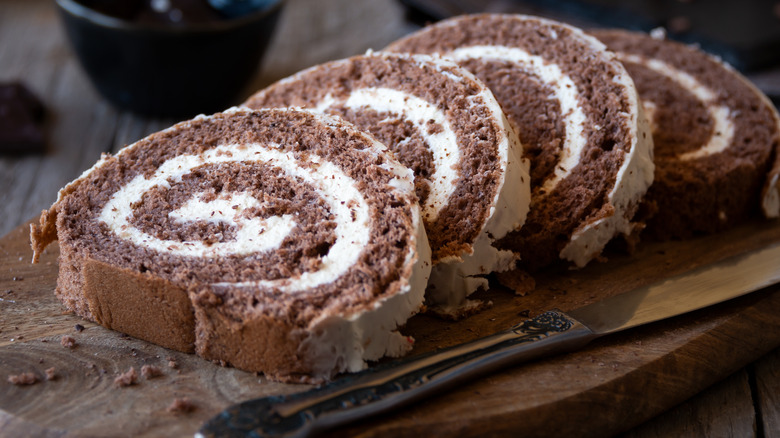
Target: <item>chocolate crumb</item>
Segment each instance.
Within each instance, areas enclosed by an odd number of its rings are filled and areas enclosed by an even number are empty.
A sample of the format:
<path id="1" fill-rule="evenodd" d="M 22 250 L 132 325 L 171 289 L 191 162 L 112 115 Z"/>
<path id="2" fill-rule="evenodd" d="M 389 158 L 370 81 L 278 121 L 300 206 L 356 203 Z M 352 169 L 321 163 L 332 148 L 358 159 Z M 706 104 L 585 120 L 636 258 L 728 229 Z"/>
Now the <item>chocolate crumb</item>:
<path id="1" fill-rule="evenodd" d="M 51 367 L 45 370 L 45 377 L 47 381 L 51 381 L 56 379 L 58 377 L 55 373 L 55 367 Z"/>
<path id="2" fill-rule="evenodd" d="M 40 380 L 34 373 L 30 372 L 25 372 L 27 373 L 23 373 L 15 375 L 8 375 L 7 381 L 12 384 L 20 386 L 25 385 L 31 385 L 36 383 Z"/>
<path id="3" fill-rule="evenodd" d="M 162 376 L 164 374 L 160 368 L 156 366 L 152 365 L 143 365 L 141 369 L 141 373 L 144 378 L 149 379 L 156 377 Z"/>
<path id="4" fill-rule="evenodd" d="M 45 110 L 40 100 L 27 87 L 19 82 L 0 84 L 0 130 L 0 153 L 17 155 L 44 152 L 45 148 L 44 121 Z"/>
<path id="5" fill-rule="evenodd" d="M 68 335 L 63 335 L 61 338 L 61 345 L 64 347 L 72 349 L 77 345 L 76 340 L 72 337 Z"/>
<path id="6" fill-rule="evenodd" d="M 78 332 L 80 332 L 84 330 L 85 328 L 83 325 L 79 324 L 75 324 L 74 329 Z"/>
<path id="7" fill-rule="evenodd" d="M 173 413 L 186 413 L 193 412 L 196 408 L 195 404 L 186 398 L 177 398 L 168 406 L 167 411 Z"/>
<path id="8" fill-rule="evenodd" d="M 16 277 L 16 276 L 11 279 L 14 281 L 22 281 L 25 279 L 22 277 Z"/>
<path id="9" fill-rule="evenodd" d="M 172 369 L 176 369 L 178 368 L 178 364 L 175 360 L 171 359 L 169 359 L 168 366 Z"/>
<path id="10" fill-rule="evenodd" d="M 115 378 L 114 382 L 115 386 L 121 387 L 125 387 L 133 385 L 137 382 L 138 375 L 134 367 L 131 367 L 129 370 Z"/>
<path id="11" fill-rule="evenodd" d="M 496 274 L 497 278 L 501 284 L 513 290 L 517 296 L 524 296 L 533 291 L 536 287 L 535 278 L 524 270 L 516 269 Z"/>

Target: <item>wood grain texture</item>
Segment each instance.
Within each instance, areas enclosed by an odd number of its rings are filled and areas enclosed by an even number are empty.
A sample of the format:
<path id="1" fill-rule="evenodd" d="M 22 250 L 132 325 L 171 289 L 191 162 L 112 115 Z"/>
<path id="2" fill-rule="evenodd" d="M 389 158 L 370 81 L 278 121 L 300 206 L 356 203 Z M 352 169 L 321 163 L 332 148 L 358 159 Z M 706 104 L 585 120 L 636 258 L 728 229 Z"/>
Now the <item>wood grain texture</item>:
<path id="1" fill-rule="evenodd" d="M 528 436 L 578 435 L 601 436 L 623 432 L 675 406 L 780 345 L 780 288 L 774 288 L 708 309 L 599 340 L 585 350 L 496 373 L 401 412 L 335 432 L 334 436 L 398 436 L 412 433 L 433 436 L 495 436 L 522 433 Z M 0 278 L 0 377 L 32 371 L 43 381 L 29 387 L 0 382 L 0 408 L 7 424 L 33 424 L 47 433 L 104 434 L 118 427 L 135 436 L 181 436 L 193 433 L 203 421 L 233 403 L 258 396 L 304 390 L 306 386 L 273 383 L 249 373 L 217 366 L 191 355 L 166 350 L 83 321 L 65 312 L 52 293 L 56 280 L 56 245 L 45 252 L 39 265 L 30 265 L 26 227 L 20 227 L 0 241 L 0 265 L 7 267 Z M 567 310 L 607 295 L 615 294 L 662 277 L 775 241 L 780 241 L 780 225 L 770 222 L 757 222 L 718 236 L 683 242 L 644 245 L 635 255 L 612 253 L 609 261 L 576 272 L 550 271 L 537 277 L 537 289 L 523 298 L 496 287 L 480 296 L 494 303 L 493 307 L 457 324 L 422 315 L 412 319 L 403 331 L 417 338 L 414 355 L 482 336 L 553 307 Z M 138 372 L 145 363 L 163 368 L 165 375 L 125 388 L 115 387 L 114 378 L 133 366 Z M 737 432 L 744 426 L 743 417 L 753 413 L 738 411 L 724 419 L 714 417 L 703 424 Z M 175 415 L 165 410 L 174 400 L 185 396 L 198 406 L 193 413 Z M 78 344 L 73 350 L 60 345 L 62 335 L 72 336 Z M 51 381 L 42 380 L 46 370 L 54 365 L 58 378 Z M 179 363 L 181 372 L 167 367 L 169 357 Z M 74 329 L 76 323 L 87 327 L 80 333 Z M 558 421 L 562 412 L 566 412 L 566 421 Z"/>
<path id="2" fill-rule="evenodd" d="M 780 350 L 775 350 L 756 363 L 751 369 L 755 374 L 755 380 L 756 392 L 755 397 L 761 422 L 761 427 L 766 437 L 775 437 L 780 436 Z"/>
<path id="3" fill-rule="evenodd" d="M 660 438 L 674 436 L 698 436 L 709 437 L 720 436 L 743 437 L 755 436 L 756 424 L 756 416 L 752 404 L 751 390 L 748 381 L 749 377 L 747 371 L 742 369 L 675 408 L 656 417 L 630 432 L 622 435 L 621 438 Z"/>

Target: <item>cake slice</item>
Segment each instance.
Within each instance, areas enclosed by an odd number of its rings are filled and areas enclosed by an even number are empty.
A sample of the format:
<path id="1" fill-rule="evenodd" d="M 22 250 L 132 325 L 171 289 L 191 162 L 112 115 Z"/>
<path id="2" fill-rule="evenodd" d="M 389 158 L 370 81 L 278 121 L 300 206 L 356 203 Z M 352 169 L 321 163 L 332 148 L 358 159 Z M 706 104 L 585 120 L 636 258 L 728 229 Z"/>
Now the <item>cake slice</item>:
<path id="1" fill-rule="evenodd" d="M 427 296 L 431 309 L 442 315 L 457 318 L 478 308 L 479 302 L 466 300 L 467 296 L 480 287 L 487 287 L 486 273 L 505 271 L 513 267 L 517 257 L 514 252 L 496 248 L 494 243 L 523 223 L 530 202 L 529 190 L 528 163 L 521 159 L 522 148 L 493 95 L 478 79 L 452 62 L 421 55 L 370 53 L 316 66 L 275 83 L 251 97 L 244 105 L 254 108 L 298 106 L 340 116 L 369 132 L 385 143 L 399 161 L 414 171 L 416 189 L 422 208 L 422 216 L 432 249 L 433 270 Z"/>
<path id="2" fill-rule="evenodd" d="M 530 16 L 499 14 L 482 14 L 461 16 L 439 22 L 392 43 L 385 51 L 437 54 L 457 62 L 485 82 L 496 97 L 523 143 L 525 157 L 531 160 L 532 204 L 525 225 L 501 240 L 502 247 L 520 251 L 524 269 L 535 270 L 564 258 L 580 268 L 600 255 L 607 242 L 617 235 L 634 233 L 636 226 L 631 220 L 653 178 L 652 139 L 643 117 L 633 82 L 619 61 L 596 39 L 569 25 Z"/>
<path id="3" fill-rule="evenodd" d="M 687 238 L 699 234 L 714 233 L 736 225 L 759 213 L 762 188 L 766 184 L 763 204 L 766 215 L 777 215 L 777 170 L 767 179 L 774 154 L 780 149 L 780 119 L 769 99 L 731 67 L 698 49 L 665 39 L 661 32 L 655 36 L 618 30 L 601 30 L 592 33 L 615 52 L 633 78 L 651 123 L 656 149 L 656 167 L 655 182 L 647 193 L 648 210 L 656 212 L 649 219 L 646 233 L 657 239 Z"/>
<path id="4" fill-rule="evenodd" d="M 430 270 L 430 251 L 421 221 L 411 172 L 391 158 L 377 140 L 340 119 L 299 110 L 233 110 L 184 122 L 125 147 L 114 156 L 106 156 L 65 188 L 31 233 L 35 257 L 55 238 L 61 248 L 56 294 L 67 308 L 104 326 L 173 349 L 196 353 L 204 358 L 287 381 L 322 381 L 337 373 L 362 370 L 368 360 L 404 354 L 412 348 L 412 339 L 399 334 L 396 329 L 423 306 L 423 295 Z"/>

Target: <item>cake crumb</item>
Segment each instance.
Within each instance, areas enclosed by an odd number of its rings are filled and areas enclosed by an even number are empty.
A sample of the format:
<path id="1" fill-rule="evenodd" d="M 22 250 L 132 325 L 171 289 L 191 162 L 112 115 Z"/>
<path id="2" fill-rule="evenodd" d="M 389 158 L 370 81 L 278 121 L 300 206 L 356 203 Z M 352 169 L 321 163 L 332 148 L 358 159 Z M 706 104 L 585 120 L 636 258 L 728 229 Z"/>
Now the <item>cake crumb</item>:
<path id="1" fill-rule="evenodd" d="M 536 288 L 535 278 L 526 271 L 519 269 L 514 270 L 507 271 L 496 274 L 497 278 L 502 285 L 514 290 L 516 296 L 525 296 Z"/>
<path id="2" fill-rule="evenodd" d="M 164 374 L 160 368 L 156 366 L 152 365 L 143 365 L 141 369 L 141 373 L 144 378 L 149 379 L 156 377 L 162 376 Z"/>
<path id="3" fill-rule="evenodd" d="M 79 324 L 75 324 L 74 328 L 77 332 L 81 332 L 86 328 L 83 325 Z"/>
<path id="4" fill-rule="evenodd" d="M 171 357 L 169 357 L 168 360 L 168 367 L 172 369 L 178 369 L 179 366 L 175 359 Z"/>
<path id="5" fill-rule="evenodd" d="M 51 367 L 45 370 L 45 379 L 48 381 L 56 380 L 57 376 L 55 372 L 55 367 Z"/>
<path id="6" fill-rule="evenodd" d="M 125 387 L 133 385 L 137 382 L 138 375 L 134 367 L 131 367 L 129 370 L 115 378 L 114 384 L 119 387 Z"/>
<path id="7" fill-rule="evenodd" d="M 192 403 L 189 399 L 185 398 L 177 398 L 168 406 L 167 411 L 173 413 L 186 413 L 193 412 L 196 408 L 195 404 Z"/>
<path id="8" fill-rule="evenodd" d="M 34 373 L 30 372 L 20 373 L 22 374 L 13 375 L 9 375 L 7 379 L 9 383 L 20 386 L 25 385 L 31 385 L 36 383 L 40 380 Z"/>
<path id="9" fill-rule="evenodd" d="M 68 348 L 73 349 L 77 344 L 76 340 L 72 337 L 68 335 L 63 335 L 61 338 L 61 345 L 64 347 Z"/>

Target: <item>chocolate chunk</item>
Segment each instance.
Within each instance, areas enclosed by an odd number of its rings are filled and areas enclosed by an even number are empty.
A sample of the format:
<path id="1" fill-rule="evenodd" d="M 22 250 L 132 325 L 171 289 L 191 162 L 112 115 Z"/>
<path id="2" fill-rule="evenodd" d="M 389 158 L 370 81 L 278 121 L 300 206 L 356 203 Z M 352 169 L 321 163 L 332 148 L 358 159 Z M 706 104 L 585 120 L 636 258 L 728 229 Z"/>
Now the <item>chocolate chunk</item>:
<path id="1" fill-rule="evenodd" d="M 0 154 L 18 154 L 41 153 L 45 150 L 44 120 L 45 110 L 39 99 L 20 83 L 0 84 Z"/>

